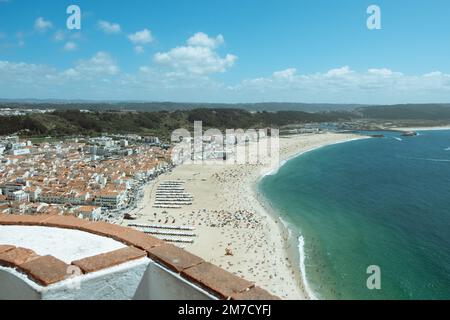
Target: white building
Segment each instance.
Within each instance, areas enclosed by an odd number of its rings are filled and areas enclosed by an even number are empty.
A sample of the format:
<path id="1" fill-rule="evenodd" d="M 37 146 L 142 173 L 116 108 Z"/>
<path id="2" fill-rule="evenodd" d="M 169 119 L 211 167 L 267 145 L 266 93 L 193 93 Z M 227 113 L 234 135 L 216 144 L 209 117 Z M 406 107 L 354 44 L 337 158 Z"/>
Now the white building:
<path id="1" fill-rule="evenodd" d="M 15 182 L 9 182 L 1 186 L 2 192 L 3 194 L 9 198 L 17 191 L 22 191 L 25 186 L 22 184 Z"/>
<path id="2" fill-rule="evenodd" d="M 15 201 L 18 202 L 24 202 L 29 201 L 29 195 L 25 192 L 23 190 L 19 190 L 14 192 L 8 196 L 9 200 Z"/>
<path id="3" fill-rule="evenodd" d="M 122 206 L 125 202 L 126 198 L 126 194 L 123 192 L 124 193 L 114 192 L 100 192 L 95 196 L 95 200 L 94 201 L 95 205 L 102 207 L 113 208 L 117 208 Z"/>
<path id="4" fill-rule="evenodd" d="M 100 218 L 102 211 L 101 207 L 93 206 L 80 206 L 80 207 L 75 210 L 75 211 L 78 215 L 79 218 L 93 220 L 91 221 L 96 221 Z"/>
<path id="5" fill-rule="evenodd" d="M 14 156 L 26 155 L 30 154 L 30 149 L 14 149 L 12 150 L 11 151 Z"/>

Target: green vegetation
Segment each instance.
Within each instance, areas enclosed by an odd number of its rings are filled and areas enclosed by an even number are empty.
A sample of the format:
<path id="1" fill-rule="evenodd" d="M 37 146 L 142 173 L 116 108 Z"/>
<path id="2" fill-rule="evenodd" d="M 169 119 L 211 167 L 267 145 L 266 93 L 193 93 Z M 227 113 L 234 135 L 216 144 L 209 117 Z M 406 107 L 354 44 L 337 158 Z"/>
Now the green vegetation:
<path id="1" fill-rule="evenodd" d="M 356 106 L 352 111 L 342 105 L 333 105 L 326 111 L 312 113 L 296 110 L 290 112 L 288 108 L 300 108 L 306 104 L 241 104 L 241 108 L 212 108 L 216 106 L 230 106 L 215 104 L 204 104 L 205 108 L 198 108 L 190 109 L 198 104 L 186 104 L 181 110 L 168 111 L 180 105 L 175 103 L 102 103 L 68 103 L 64 104 L 45 103 L 21 104 L 22 108 L 42 108 L 57 110 L 50 113 L 31 113 L 25 116 L 0 116 L 0 135 L 18 133 L 24 136 L 38 138 L 84 135 L 96 136 L 105 133 L 118 134 L 134 133 L 144 135 L 153 135 L 165 139 L 169 138 L 172 131 L 179 128 L 192 129 L 194 121 L 203 121 L 203 128 L 233 129 L 263 128 L 268 127 L 277 128 L 308 123 L 338 122 L 342 121 L 353 122 L 354 126 L 347 123 L 344 127 L 366 128 L 368 123 L 376 124 L 381 122 L 390 121 L 398 125 L 406 124 L 425 125 L 430 126 L 450 123 L 450 104 L 434 104 L 379 106 Z M 160 108 L 167 107 L 167 110 L 146 112 L 138 110 L 149 108 L 149 106 Z M 268 110 L 280 108 L 284 106 L 288 111 L 269 112 Z M 0 103 L 0 108 L 12 107 L 11 103 Z M 264 108 L 268 108 L 264 111 L 254 111 L 253 108 Z M 316 105 L 325 108 L 326 105 Z"/>
<path id="2" fill-rule="evenodd" d="M 0 117 L 0 134 L 4 135 L 18 132 L 23 135 L 30 136 L 53 136 L 84 135 L 97 135 L 103 133 L 133 133 L 147 135 L 155 135 L 164 138 L 168 138 L 173 130 L 180 128 L 192 129 L 194 121 L 202 121 L 204 128 L 216 128 L 220 129 L 239 128 L 245 129 L 250 128 L 279 127 L 291 124 L 297 124 L 317 122 L 330 122 L 350 119 L 349 114 L 336 112 L 322 113 L 309 113 L 298 111 L 260 112 L 252 112 L 235 109 L 196 109 L 180 111 L 137 112 L 109 111 L 81 112 L 77 110 L 56 111 L 51 113 L 40 114 L 36 113 L 25 116 Z"/>
<path id="3" fill-rule="evenodd" d="M 372 119 L 399 120 L 433 120 L 439 121 L 446 120 L 450 120 L 450 104 L 406 104 L 404 105 L 380 106 L 366 107 L 360 108 L 356 110 L 363 118 Z"/>

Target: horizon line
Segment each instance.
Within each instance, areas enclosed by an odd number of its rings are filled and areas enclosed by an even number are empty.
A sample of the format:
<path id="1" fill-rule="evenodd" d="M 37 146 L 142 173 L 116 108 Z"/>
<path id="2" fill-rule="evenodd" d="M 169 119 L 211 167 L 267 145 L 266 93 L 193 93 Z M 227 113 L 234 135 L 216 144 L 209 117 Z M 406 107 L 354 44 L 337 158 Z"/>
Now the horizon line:
<path id="1" fill-rule="evenodd" d="M 126 103 L 144 104 L 147 103 L 153 104 L 160 103 L 185 104 L 226 105 L 246 105 L 269 104 L 292 104 L 315 105 L 338 105 L 361 106 L 386 106 L 409 105 L 450 105 L 450 102 L 415 102 L 393 103 L 382 104 L 378 103 L 376 104 L 348 102 L 344 103 L 322 102 L 306 102 L 284 101 L 253 102 L 205 102 L 183 101 L 179 102 L 175 101 L 139 100 L 123 100 L 83 99 L 70 99 L 48 98 L 0 98 L 0 102 L 24 103 L 31 104 L 34 102 L 45 102 L 57 104 L 58 103 L 72 103 L 76 102 L 87 103 L 101 103 L 105 104 Z"/>

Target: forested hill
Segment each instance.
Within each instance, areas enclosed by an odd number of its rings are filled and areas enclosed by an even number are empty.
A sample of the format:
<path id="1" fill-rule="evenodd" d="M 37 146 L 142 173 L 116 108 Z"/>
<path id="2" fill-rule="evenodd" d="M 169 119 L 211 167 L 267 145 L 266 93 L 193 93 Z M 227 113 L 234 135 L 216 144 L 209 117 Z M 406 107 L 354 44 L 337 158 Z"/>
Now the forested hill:
<path id="1" fill-rule="evenodd" d="M 446 120 L 450 120 L 450 104 L 407 104 L 403 105 L 377 106 L 359 108 L 355 110 L 355 116 L 368 119 L 402 120 L 434 120 L 439 121 Z"/>
<path id="2" fill-rule="evenodd" d="M 194 121 L 202 121 L 205 128 L 215 128 L 219 129 L 277 127 L 295 124 L 360 120 L 374 121 L 397 120 L 420 120 L 427 121 L 427 125 L 450 123 L 450 104 L 418 104 L 383 106 L 358 107 L 350 111 L 345 110 L 324 112 L 282 111 L 271 112 L 265 111 L 250 111 L 242 109 L 226 108 L 204 108 L 169 111 L 157 111 L 147 112 L 132 110 L 106 109 L 110 104 L 105 104 L 105 110 L 84 111 L 90 109 L 87 104 L 78 105 L 79 109 L 60 110 L 51 104 L 46 106 L 57 111 L 44 113 L 33 113 L 22 116 L 0 116 L 0 135 L 10 134 L 18 132 L 30 135 L 50 135 L 55 136 L 86 134 L 117 133 L 132 133 L 156 135 L 167 138 L 174 129 L 181 128 L 191 129 Z M 31 109 L 35 104 L 27 105 Z M 0 108 L 5 107 L 0 102 Z"/>
<path id="3" fill-rule="evenodd" d="M 10 134 L 18 132 L 31 135 L 67 135 L 113 133 L 126 133 L 149 134 L 168 137 L 173 130 L 180 128 L 190 129 L 195 121 L 202 121 L 204 127 L 223 129 L 278 127 L 290 124 L 298 124 L 316 122 L 332 122 L 350 119 L 350 114 L 343 112 L 309 113 L 298 111 L 258 112 L 252 112 L 236 109 L 195 109 L 182 111 L 134 112 L 112 111 L 81 112 L 77 110 L 67 110 L 48 113 L 34 113 L 24 116 L 0 117 L 0 135 Z"/>

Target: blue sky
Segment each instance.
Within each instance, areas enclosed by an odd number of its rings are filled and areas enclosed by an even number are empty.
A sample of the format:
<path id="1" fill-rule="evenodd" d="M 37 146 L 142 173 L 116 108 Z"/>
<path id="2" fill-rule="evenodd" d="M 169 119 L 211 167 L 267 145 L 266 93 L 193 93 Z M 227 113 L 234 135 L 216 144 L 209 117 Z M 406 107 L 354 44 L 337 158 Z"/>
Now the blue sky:
<path id="1" fill-rule="evenodd" d="M 216 102 L 253 102 L 268 101 L 366 103 L 450 102 L 450 2 L 446 0 L 416 1 L 347 0 L 343 1 L 321 0 L 146 0 L 118 1 L 96 0 L 77 1 L 52 0 L 0 0 L 0 98 L 35 98 Z M 82 10 L 81 30 L 67 30 L 66 25 L 66 8 L 74 3 Z M 369 30 L 366 25 L 368 5 L 377 4 L 381 10 L 382 30 Z"/>

